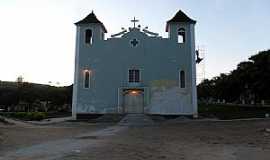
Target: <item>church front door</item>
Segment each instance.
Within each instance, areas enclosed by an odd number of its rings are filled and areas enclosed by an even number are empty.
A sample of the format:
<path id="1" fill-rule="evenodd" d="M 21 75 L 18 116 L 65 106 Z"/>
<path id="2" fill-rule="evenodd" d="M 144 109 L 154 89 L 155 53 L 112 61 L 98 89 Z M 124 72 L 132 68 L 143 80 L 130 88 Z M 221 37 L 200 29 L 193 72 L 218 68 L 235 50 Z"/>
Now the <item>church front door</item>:
<path id="1" fill-rule="evenodd" d="M 132 113 L 136 114 L 145 112 L 144 111 L 143 102 L 143 91 L 139 90 L 127 90 L 129 91 L 125 91 L 124 96 L 124 112 L 127 113 Z"/>

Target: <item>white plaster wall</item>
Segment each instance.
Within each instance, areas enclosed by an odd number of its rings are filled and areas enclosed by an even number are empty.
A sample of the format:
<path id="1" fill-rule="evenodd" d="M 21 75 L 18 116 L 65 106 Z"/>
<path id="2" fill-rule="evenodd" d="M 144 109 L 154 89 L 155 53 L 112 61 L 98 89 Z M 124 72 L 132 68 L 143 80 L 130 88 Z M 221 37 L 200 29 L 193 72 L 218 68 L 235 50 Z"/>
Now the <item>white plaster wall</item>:
<path id="1" fill-rule="evenodd" d="M 195 54 L 194 33 L 194 29 L 186 24 L 177 24 L 171 27 L 172 33 L 180 26 L 184 25 L 187 33 L 186 40 L 188 41 L 184 44 L 178 44 L 177 39 L 173 38 L 151 37 L 139 31 L 139 29 L 134 29 L 124 35 L 120 38 L 109 38 L 106 40 L 102 40 L 96 37 L 92 45 L 84 44 L 84 31 L 88 28 L 92 28 L 95 32 L 92 34 L 100 35 L 100 29 L 97 25 L 91 26 L 86 25 L 78 27 L 77 36 L 76 54 L 77 58 L 75 66 L 74 90 L 73 95 L 73 113 L 117 113 L 119 109 L 118 94 L 119 87 L 128 87 L 128 69 L 134 67 L 142 69 L 141 75 L 142 81 L 139 87 L 150 87 L 151 89 L 149 104 L 145 104 L 146 111 L 150 113 L 163 114 L 193 114 L 197 110 L 195 101 L 196 95 L 194 87 L 196 91 L 196 81 L 194 84 L 193 77 L 196 73 L 193 69 Z M 166 86 L 164 90 L 156 90 L 151 86 L 151 82 L 155 80 L 161 80 L 167 79 L 175 83 L 169 87 Z M 92 73 L 91 80 L 90 89 L 83 89 L 83 72 L 84 68 L 91 69 Z M 181 90 L 178 86 L 179 70 L 184 69 L 186 73 L 186 88 Z M 141 43 L 136 47 L 132 47 L 129 41 L 135 38 Z"/>
<path id="2" fill-rule="evenodd" d="M 163 91 L 157 91 L 152 93 L 151 97 L 151 101 L 149 105 L 145 108 L 147 113 L 154 114 L 192 114 L 192 108 L 189 106 L 191 106 L 190 99 L 191 98 L 189 93 L 187 93 L 185 89 L 182 89 L 178 87 L 172 87 L 174 88 L 166 89 Z"/>

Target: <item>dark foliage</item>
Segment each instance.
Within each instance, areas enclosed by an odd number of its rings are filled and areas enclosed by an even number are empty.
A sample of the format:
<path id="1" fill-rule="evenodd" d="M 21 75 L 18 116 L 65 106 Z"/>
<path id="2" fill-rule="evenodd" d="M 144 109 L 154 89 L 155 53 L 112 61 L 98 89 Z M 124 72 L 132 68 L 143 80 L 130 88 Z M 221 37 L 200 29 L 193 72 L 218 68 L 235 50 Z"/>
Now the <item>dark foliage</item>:
<path id="1" fill-rule="evenodd" d="M 48 117 L 47 114 L 48 113 L 42 112 L 13 112 L 11 113 L 3 114 L 4 116 L 14 118 L 23 120 L 28 121 L 40 121 Z"/>
<path id="2" fill-rule="evenodd" d="M 37 104 L 37 103 L 44 102 L 51 105 L 52 106 L 60 106 L 66 104 L 71 105 L 72 101 L 72 86 L 58 87 L 46 85 L 30 83 L 26 82 L 8 82 L 0 81 L 0 108 L 4 108 L 6 111 L 8 106 L 9 107 L 15 106 L 21 103 L 22 103 L 30 107 L 30 108 Z"/>
<path id="3" fill-rule="evenodd" d="M 270 108 L 268 107 L 254 107 L 256 106 L 251 107 L 243 106 L 231 105 L 211 104 L 200 104 L 198 108 L 199 116 L 204 117 L 212 118 L 216 118 L 225 120 L 232 119 L 254 118 L 265 118 L 266 114 L 270 115 Z"/>
<path id="4" fill-rule="evenodd" d="M 209 80 L 207 79 L 202 82 L 198 85 L 198 96 L 200 100 L 208 101 L 211 99 L 215 100 L 219 99 L 223 99 L 228 102 L 232 102 L 236 103 L 243 99 L 249 101 L 259 102 L 262 100 L 270 100 L 270 50 L 262 51 L 257 54 L 250 57 L 248 61 L 245 61 L 238 64 L 236 69 L 231 72 L 232 73 L 226 74 L 222 74 L 219 76 Z"/>

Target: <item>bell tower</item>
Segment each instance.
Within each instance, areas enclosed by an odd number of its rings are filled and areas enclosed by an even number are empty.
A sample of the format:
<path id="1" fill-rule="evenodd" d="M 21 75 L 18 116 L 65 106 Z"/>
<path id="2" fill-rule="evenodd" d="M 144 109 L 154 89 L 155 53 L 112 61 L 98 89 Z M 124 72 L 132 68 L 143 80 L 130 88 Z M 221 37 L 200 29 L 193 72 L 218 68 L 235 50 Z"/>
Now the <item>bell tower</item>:
<path id="1" fill-rule="evenodd" d="M 81 70 L 80 65 L 86 58 L 84 57 L 85 55 L 84 53 L 88 52 L 93 49 L 96 44 L 98 44 L 104 40 L 105 33 L 107 33 L 107 31 L 103 23 L 97 19 L 97 18 L 93 11 L 90 14 L 83 19 L 75 23 L 76 27 L 76 41 L 75 62 L 75 70 L 74 77 L 73 92 L 72 111 L 72 115 L 75 120 L 76 116 L 78 104 L 77 100 L 78 98 L 78 89 L 80 85 Z M 88 75 L 88 79 L 89 77 L 91 75 Z"/>
<path id="2" fill-rule="evenodd" d="M 80 38 L 79 39 L 80 43 L 89 44 L 87 45 L 92 45 L 99 41 L 104 40 L 104 36 L 107 31 L 103 23 L 97 19 L 97 18 L 93 11 L 90 14 L 83 19 L 79 21 L 76 23 L 75 24 L 77 27 L 77 36 L 79 35 Z"/>
<path id="3" fill-rule="evenodd" d="M 188 77 L 191 81 L 190 83 L 191 89 L 191 93 L 193 112 L 193 116 L 197 118 L 197 101 L 196 80 L 196 72 L 195 51 L 195 27 L 196 21 L 188 17 L 185 13 L 180 10 L 175 14 L 173 18 L 168 21 L 167 20 L 166 31 L 169 35 L 169 40 L 173 41 L 175 43 L 181 47 L 179 48 L 185 48 L 183 52 L 179 53 L 185 56 L 189 57 L 188 65 L 190 69 L 187 70 Z"/>
<path id="4" fill-rule="evenodd" d="M 185 44 L 191 42 L 191 37 L 194 31 L 194 26 L 196 23 L 196 21 L 188 17 L 185 13 L 180 10 L 179 10 L 173 18 L 168 21 L 167 20 L 166 31 L 169 35 L 168 38 L 178 43 L 182 43 Z"/>

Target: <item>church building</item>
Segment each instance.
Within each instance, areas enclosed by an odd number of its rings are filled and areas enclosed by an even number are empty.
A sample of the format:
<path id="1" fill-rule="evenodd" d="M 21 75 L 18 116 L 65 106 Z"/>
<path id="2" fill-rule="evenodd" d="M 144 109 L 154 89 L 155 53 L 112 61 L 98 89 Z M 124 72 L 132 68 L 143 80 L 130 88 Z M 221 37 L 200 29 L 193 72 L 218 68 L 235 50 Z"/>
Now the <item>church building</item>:
<path id="1" fill-rule="evenodd" d="M 122 114 L 147 114 L 170 115 L 188 115 L 197 116 L 196 70 L 195 49 L 195 38 L 194 29 L 196 22 L 180 10 L 173 17 L 167 21 L 165 31 L 169 34 L 166 38 L 148 30 L 148 27 L 143 27 L 135 23 L 139 20 L 133 19 L 133 25 L 127 29 L 123 28 L 121 32 L 111 35 L 110 38 L 104 38 L 107 31 L 106 27 L 96 16 L 93 12 L 83 19 L 76 23 L 76 40 L 75 69 L 73 91 L 73 95 L 72 114 L 74 119 L 85 118 L 91 114 L 109 114 L 113 113 Z"/>

